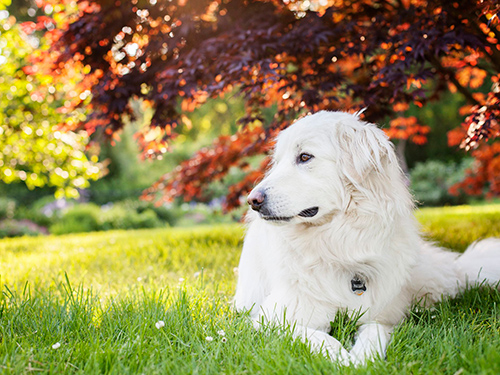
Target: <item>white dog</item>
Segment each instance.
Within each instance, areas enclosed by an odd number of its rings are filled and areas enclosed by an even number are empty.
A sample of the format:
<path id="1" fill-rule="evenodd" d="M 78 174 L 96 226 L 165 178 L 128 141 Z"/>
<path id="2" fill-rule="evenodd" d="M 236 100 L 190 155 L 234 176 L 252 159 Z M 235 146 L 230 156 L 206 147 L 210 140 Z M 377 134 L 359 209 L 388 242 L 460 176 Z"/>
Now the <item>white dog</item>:
<path id="1" fill-rule="evenodd" d="M 279 134 L 274 152 L 272 167 L 261 182 L 249 194 L 248 201 L 252 209 L 248 215 L 249 224 L 240 261 L 238 284 L 235 299 L 236 309 L 249 311 L 255 322 L 289 323 L 294 329 L 294 335 L 311 344 L 312 348 L 342 363 L 363 363 L 378 356 L 384 357 L 392 328 L 403 319 L 413 301 L 423 298 L 433 303 L 445 296 L 453 296 L 468 284 L 485 281 L 492 284 L 500 280 L 500 239 L 487 239 L 472 245 L 463 255 L 443 250 L 426 243 L 420 238 L 418 226 L 413 216 L 414 202 L 408 190 L 391 143 L 382 131 L 372 124 L 360 121 L 357 115 L 338 112 L 320 112 L 301 119 Z M 350 314 L 362 313 L 356 341 L 351 351 L 347 352 L 336 339 L 327 334 L 338 310 L 347 310 Z"/>

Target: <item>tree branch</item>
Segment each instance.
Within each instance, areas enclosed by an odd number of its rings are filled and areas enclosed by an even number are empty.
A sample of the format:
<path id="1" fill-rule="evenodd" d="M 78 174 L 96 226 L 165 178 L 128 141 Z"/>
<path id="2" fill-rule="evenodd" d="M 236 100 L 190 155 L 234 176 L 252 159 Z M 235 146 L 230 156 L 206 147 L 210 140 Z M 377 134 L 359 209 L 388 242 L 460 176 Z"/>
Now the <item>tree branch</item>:
<path id="1" fill-rule="evenodd" d="M 481 40 L 484 44 L 479 47 L 484 54 L 493 64 L 496 70 L 500 72 L 500 51 L 496 50 L 496 46 L 490 45 L 492 44 L 488 42 L 484 33 L 476 22 L 471 22 L 473 28 L 476 34 Z M 495 34 L 496 38 L 500 40 L 500 36 L 495 28 L 490 28 Z M 488 52 L 484 46 L 489 45 L 491 49 L 491 53 Z"/>
<path id="2" fill-rule="evenodd" d="M 442 74 L 448 77 L 449 80 L 466 99 L 469 103 L 475 105 L 481 104 L 474 98 L 472 94 L 466 87 L 462 86 L 456 77 L 454 70 L 443 66 L 440 61 L 436 56 L 432 55 L 428 55 L 428 59 L 432 66 L 438 70 Z"/>

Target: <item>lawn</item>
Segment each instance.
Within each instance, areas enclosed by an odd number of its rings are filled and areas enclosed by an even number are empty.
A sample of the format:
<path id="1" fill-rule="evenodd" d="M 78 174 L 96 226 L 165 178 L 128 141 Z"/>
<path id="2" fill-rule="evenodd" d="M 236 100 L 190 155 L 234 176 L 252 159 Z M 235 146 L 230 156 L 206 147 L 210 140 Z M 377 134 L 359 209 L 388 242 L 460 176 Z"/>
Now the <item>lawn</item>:
<path id="1" fill-rule="evenodd" d="M 236 272 L 244 231 L 238 224 L 206 227 L 104 232 L 75 235 L 7 239 L 0 241 L 0 275 L 3 292 L 0 302 L 0 370 L 4 373 L 26 373 L 199 374 L 307 374 L 324 373 L 419 374 L 433 373 L 500 374 L 500 292 L 490 289 L 472 290 L 427 310 L 415 305 L 406 321 L 396 328 L 385 361 L 380 360 L 360 368 L 341 368 L 321 356 L 310 354 L 307 346 L 272 328 L 258 332 L 253 330 L 246 317 L 233 312 L 230 301 L 235 287 Z M 492 235 L 500 236 L 500 204 L 476 207 L 459 207 L 421 210 L 417 215 L 427 236 L 440 244 L 462 250 L 473 240 Z M 333 334 L 347 346 L 352 344 L 353 322 L 346 321 L 347 332 L 340 323 L 347 317 L 339 316 L 339 322 L 333 324 Z"/>

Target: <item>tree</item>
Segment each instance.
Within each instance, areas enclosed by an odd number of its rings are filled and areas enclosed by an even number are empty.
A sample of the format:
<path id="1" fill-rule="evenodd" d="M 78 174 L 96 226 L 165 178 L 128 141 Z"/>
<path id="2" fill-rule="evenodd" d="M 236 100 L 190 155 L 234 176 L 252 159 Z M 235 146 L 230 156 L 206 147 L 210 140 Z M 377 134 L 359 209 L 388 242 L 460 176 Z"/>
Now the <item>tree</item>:
<path id="1" fill-rule="evenodd" d="M 106 0 L 66 1 L 38 0 L 50 11 L 31 28 L 45 28 L 52 47 L 35 62 L 40 69 L 47 69 L 63 78 L 72 70 L 88 70 L 85 78 L 76 88 L 77 92 L 91 92 L 92 98 L 88 103 L 75 97 L 71 108 L 86 106 L 93 111 L 84 122 L 66 126 L 71 129 L 82 127 L 91 133 L 100 129 L 111 137 L 123 126 L 123 115 L 131 115 L 130 98 L 141 98 L 149 102 L 155 111 L 149 130 L 137 135 L 147 156 L 166 152 L 178 126 L 185 120 L 184 113 L 204 104 L 207 99 L 238 89 L 246 102 L 246 115 L 240 119 L 240 128 L 234 135 L 218 137 L 210 148 L 202 149 L 146 192 L 150 199 L 160 190 L 165 200 L 180 195 L 187 199 L 203 199 L 203 187 L 212 181 L 220 179 L 234 166 L 248 170 L 247 177 L 232 189 L 227 200 L 227 207 L 236 206 L 242 193 L 248 190 L 266 166 L 265 160 L 259 169 L 248 168 L 247 157 L 268 151 L 277 132 L 307 112 L 328 109 L 356 110 L 367 107 L 363 117 L 372 122 L 392 118 L 387 132 L 390 136 L 419 143 L 425 142 L 429 129 L 404 115 L 409 103 L 413 103 L 420 107 L 439 98 L 444 91 L 453 90 L 464 96 L 469 104 L 460 139 L 463 148 L 489 147 L 485 141 L 495 138 L 499 131 L 497 122 L 499 95 L 496 88 L 500 70 L 498 7 L 497 1 L 444 0 L 373 0 L 321 2 L 310 1 L 193 0 Z M 481 189 L 489 189 L 492 194 L 500 194 L 497 183 L 492 183 L 490 174 L 482 180 Z M 270 121 L 264 121 L 260 110 L 275 105 L 275 117 Z M 499 163 L 495 161 L 487 170 L 498 175 Z M 482 93 L 491 79 L 494 87 Z M 449 138 L 458 139 L 455 131 Z"/>
<path id="2" fill-rule="evenodd" d="M 65 99 L 56 94 L 64 91 L 65 87 L 62 83 L 53 83 L 51 77 L 38 74 L 28 68 L 23 69 L 27 63 L 27 57 L 34 53 L 34 48 L 23 36 L 15 20 L 0 4 L 0 90 L 1 94 L 0 99 L 0 181 L 8 184 L 21 182 L 31 189 L 36 187 L 51 186 L 56 188 L 56 197 L 66 196 L 73 197 L 78 196 L 78 189 L 87 187 L 89 179 L 95 179 L 99 176 L 100 166 L 96 159 L 90 161 L 84 153 L 88 140 L 85 134 L 73 132 L 62 132 L 56 127 L 59 123 L 84 120 L 84 115 L 81 110 L 64 113 L 59 109 L 64 108 Z M 38 43 L 34 38 L 31 43 Z"/>

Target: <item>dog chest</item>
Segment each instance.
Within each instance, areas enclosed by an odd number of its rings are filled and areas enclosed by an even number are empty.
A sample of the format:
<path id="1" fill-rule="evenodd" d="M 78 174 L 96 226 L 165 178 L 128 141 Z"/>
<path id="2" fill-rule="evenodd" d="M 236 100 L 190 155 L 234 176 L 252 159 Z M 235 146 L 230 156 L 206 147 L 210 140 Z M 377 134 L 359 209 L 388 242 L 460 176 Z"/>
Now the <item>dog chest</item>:
<path id="1" fill-rule="evenodd" d="M 373 306 L 372 280 L 365 274 L 368 274 L 366 267 L 360 266 L 349 268 L 342 267 L 329 263 L 319 261 L 315 262 L 305 259 L 296 262 L 292 265 L 289 264 L 283 271 L 283 278 L 288 279 L 288 289 L 291 291 L 290 296 L 297 294 L 297 300 L 307 302 L 314 310 L 314 306 L 322 305 L 334 315 L 340 309 L 346 309 L 352 311 L 366 310 Z"/>

